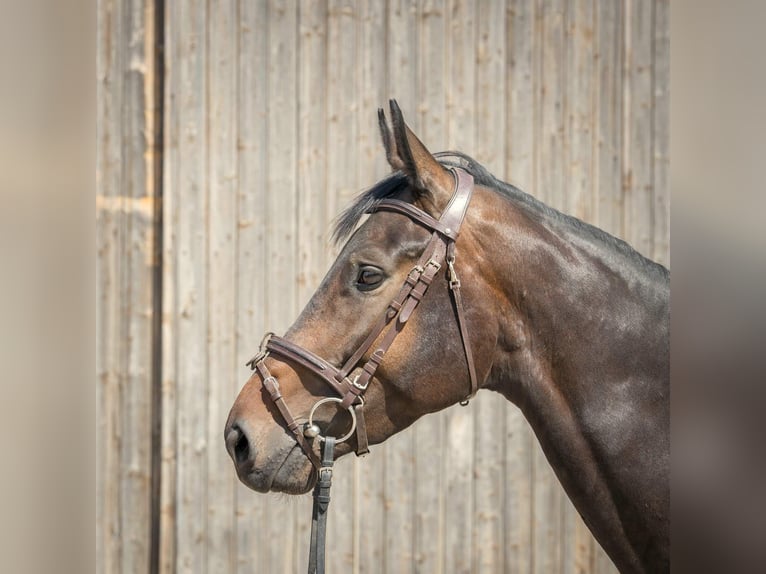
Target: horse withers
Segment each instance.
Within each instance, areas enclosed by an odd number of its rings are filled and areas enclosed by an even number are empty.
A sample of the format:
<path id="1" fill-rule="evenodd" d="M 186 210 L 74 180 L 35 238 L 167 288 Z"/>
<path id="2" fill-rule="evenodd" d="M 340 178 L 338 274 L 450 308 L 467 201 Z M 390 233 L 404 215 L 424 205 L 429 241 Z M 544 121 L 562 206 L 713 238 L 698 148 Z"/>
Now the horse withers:
<path id="1" fill-rule="evenodd" d="M 669 570 L 669 272 L 603 231 L 558 212 L 494 177 L 465 154 L 431 154 L 408 128 L 396 103 L 391 101 L 392 128 L 380 112 L 381 133 L 392 174 L 359 197 L 336 222 L 335 240 L 347 242 L 314 295 L 284 338 L 272 336 L 252 363 L 255 373 L 238 395 L 226 423 L 225 440 L 240 480 L 254 490 L 307 493 L 317 482 L 322 436 L 349 437 L 335 447 L 335 457 L 385 441 L 423 416 L 468 399 L 477 388 L 497 391 L 519 407 L 531 425 L 560 482 L 600 544 L 622 572 L 656 572 Z"/>

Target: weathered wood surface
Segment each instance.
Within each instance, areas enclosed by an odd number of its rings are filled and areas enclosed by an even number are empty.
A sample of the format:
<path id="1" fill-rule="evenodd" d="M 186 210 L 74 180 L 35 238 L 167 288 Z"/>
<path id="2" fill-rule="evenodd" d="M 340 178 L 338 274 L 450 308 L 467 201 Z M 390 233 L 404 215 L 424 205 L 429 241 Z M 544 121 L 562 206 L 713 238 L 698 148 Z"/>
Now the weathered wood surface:
<path id="1" fill-rule="evenodd" d="M 155 551 L 159 572 L 297 572 L 306 568 L 310 500 L 254 494 L 238 483 L 221 441 L 224 420 L 238 389 L 249 375 L 244 365 L 265 330 L 285 331 L 320 281 L 334 255 L 328 233 L 332 220 L 352 196 L 388 172 L 377 137 L 376 108 L 395 96 L 412 125 L 432 150 L 457 149 L 473 155 L 497 175 L 555 206 L 624 238 L 650 257 L 668 262 L 668 55 L 668 1 L 544 0 L 358 0 L 166 2 L 165 51 L 162 291 L 152 280 L 154 212 L 153 2 L 103 0 L 99 5 L 99 73 L 98 448 L 97 565 L 100 572 L 148 572 Z M 425 418 L 363 459 L 347 458 L 339 463 L 330 522 L 329 572 L 611 572 L 615 570 L 562 491 L 523 416 L 501 397 L 482 392 L 467 410 L 458 406 Z M 162 413 L 158 539 L 152 549 L 152 406 Z M 162 381 L 152 381 L 152 307 L 158 296 L 162 303 Z M 161 401 L 152 405 L 152 386 L 161 389 Z"/>
<path id="2" fill-rule="evenodd" d="M 140 0 L 102 0 L 98 7 L 97 88 L 98 92 L 97 221 L 97 409 L 97 571 L 115 573 L 146 572 L 151 562 L 152 504 L 152 356 L 155 188 L 153 179 L 155 163 L 154 68 L 154 12 Z"/>

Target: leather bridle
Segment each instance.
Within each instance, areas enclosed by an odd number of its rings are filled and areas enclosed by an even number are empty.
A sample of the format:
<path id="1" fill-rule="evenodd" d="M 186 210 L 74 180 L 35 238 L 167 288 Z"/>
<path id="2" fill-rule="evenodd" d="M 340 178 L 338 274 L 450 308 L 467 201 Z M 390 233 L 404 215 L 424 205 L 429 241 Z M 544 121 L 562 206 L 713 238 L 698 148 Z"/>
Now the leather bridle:
<path id="1" fill-rule="evenodd" d="M 402 214 L 431 231 L 432 235 L 418 262 L 408 274 L 397 296 L 391 301 L 366 338 L 342 366 L 338 368 L 306 349 L 272 333 L 267 334 L 261 344 L 260 352 L 246 364 L 254 370 L 301 448 L 318 472 L 318 482 L 315 491 L 314 522 L 312 526 L 312 548 L 309 566 L 309 573 L 324 571 L 324 516 L 329 500 L 334 445 L 356 435 L 357 456 L 369 452 L 364 415 L 364 395 L 372 378 L 395 339 L 402 330 L 438 273 L 446 265 L 446 276 L 455 306 L 455 314 L 465 354 L 470 382 L 470 392 L 461 404 L 465 405 L 478 391 L 478 383 L 467 328 L 459 281 L 455 268 L 455 245 L 473 190 L 473 177 L 462 168 L 452 167 L 455 180 L 455 190 L 447 206 L 438 220 L 409 203 L 394 199 L 379 200 L 368 212 L 390 211 Z M 305 425 L 300 425 L 284 400 L 277 380 L 271 373 L 265 363 L 267 356 L 273 356 L 284 362 L 305 368 L 330 386 L 340 396 L 320 399 L 310 411 Z M 319 428 L 313 423 L 313 414 L 319 406 L 333 401 L 351 413 L 352 426 L 345 436 L 338 438 L 321 436 Z M 308 439 L 317 438 L 324 446 L 321 461 Z"/>

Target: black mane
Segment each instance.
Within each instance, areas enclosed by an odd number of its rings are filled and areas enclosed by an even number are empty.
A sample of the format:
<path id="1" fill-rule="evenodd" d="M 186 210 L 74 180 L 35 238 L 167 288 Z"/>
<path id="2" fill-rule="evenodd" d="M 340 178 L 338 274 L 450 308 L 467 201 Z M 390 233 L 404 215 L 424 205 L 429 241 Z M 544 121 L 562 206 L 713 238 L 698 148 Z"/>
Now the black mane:
<path id="1" fill-rule="evenodd" d="M 498 179 L 483 166 L 471 157 L 461 152 L 449 151 L 435 154 L 440 163 L 446 167 L 460 167 L 472 175 L 476 184 L 492 189 L 513 202 L 528 208 L 532 211 L 561 222 L 565 222 L 574 228 L 604 242 L 619 252 L 630 257 L 643 266 L 658 266 L 666 275 L 668 271 L 663 266 L 644 257 L 625 242 L 604 231 L 577 218 L 563 213 L 547 205 L 512 185 Z M 398 170 L 382 180 L 366 191 L 359 194 L 352 204 L 341 213 L 335 221 L 332 236 L 333 242 L 338 245 L 349 237 L 363 216 L 367 213 L 382 199 L 394 198 L 410 187 L 406 175 Z"/>

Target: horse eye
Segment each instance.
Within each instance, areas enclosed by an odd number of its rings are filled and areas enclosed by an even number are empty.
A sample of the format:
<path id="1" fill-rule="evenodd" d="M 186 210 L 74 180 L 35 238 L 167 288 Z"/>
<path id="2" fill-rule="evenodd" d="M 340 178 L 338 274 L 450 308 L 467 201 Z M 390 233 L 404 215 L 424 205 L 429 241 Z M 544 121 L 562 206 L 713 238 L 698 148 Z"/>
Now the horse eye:
<path id="1" fill-rule="evenodd" d="M 356 283 L 359 290 L 366 291 L 373 290 L 379 286 L 383 279 L 383 274 L 381 270 L 375 267 L 369 266 L 364 266 L 360 268 Z"/>

